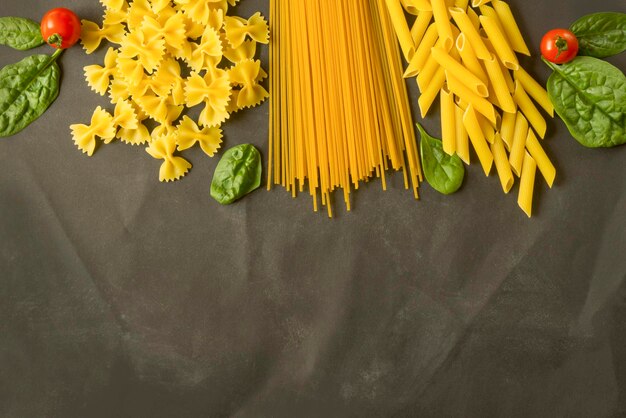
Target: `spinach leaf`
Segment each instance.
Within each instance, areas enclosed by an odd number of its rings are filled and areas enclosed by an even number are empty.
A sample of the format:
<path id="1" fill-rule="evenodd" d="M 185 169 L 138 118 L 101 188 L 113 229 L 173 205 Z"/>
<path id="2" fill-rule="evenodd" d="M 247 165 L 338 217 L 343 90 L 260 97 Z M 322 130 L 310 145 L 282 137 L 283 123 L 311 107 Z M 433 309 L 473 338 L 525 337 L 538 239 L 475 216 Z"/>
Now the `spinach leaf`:
<path id="1" fill-rule="evenodd" d="M 579 42 L 579 55 L 585 55 L 600 58 L 611 56 L 623 52 L 626 48 L 626 14 L 614 12 L 601 12 L 583 16 L 572 24 L 570 29 L 576 36 Z"/>
<path id="2" fill-rule="evenodd" d="M 234 147 L 226 151 L 217 165 L 211 185 L 211 196 L 220 203 L 225 205 L 229 204 L 251 192 L 259 187 L 261 182 L 262 168 L 261 157 L 259 152 L 252 144 L 243 144 Z"/>
<path id="3" fill-rule="evenodd" d="M 29 19 L 14 17 L 0 17 L 0 44 L 9 46 L 19 50 L 27 50 L 43 44 L 44 40 L 41 34 L 40 25 L 36 22 Z"/>
<path id="4" fill-rule="evenodd" d="M 464 178 L 465 170 L 462 162 L 458 155 L 449 155 L 443 151 L 442 141 L 427 134 L 420 124 L 416 124 L 420 133 L 420 154 L 426 180 L 434 189 L 443 194 L 451 194 L 457 191 L 462 184 Z"/>
<path id="5" fill-rule="evenodd" d="M 605 61 L 591 57 L 578 57 L 568 63 L 559 66 L 545 61 L 555 72 L 548 78 L 547 91 L 557 113 L 564 121 L 573 137 L 586 147 L 610 147 L 626 143 L 626 76 L 618 69 Z"/>
<path id="6" fill-rule="evenodd" d="M 10 136 L 20 131 L 43 114 L 58 95 L 59 89 L 60 70 L 56 63 L 56 59 L 62 50 L 57 50 L 54 55 L 35 55 L 28 57 L 17 63 L 6 66 L 0 70 L 0 137 Z"/>

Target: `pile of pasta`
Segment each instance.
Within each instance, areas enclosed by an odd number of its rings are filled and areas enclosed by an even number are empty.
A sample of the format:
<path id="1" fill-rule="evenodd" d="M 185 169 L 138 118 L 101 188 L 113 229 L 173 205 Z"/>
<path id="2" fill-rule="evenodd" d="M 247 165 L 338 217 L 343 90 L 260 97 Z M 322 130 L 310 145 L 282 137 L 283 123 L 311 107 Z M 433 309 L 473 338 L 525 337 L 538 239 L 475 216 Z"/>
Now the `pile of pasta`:
<path id="1" fill-rule="evenodd" d="M 146 150 L 153 158 L 163 160 L 159 173 L 159 181 L 171 181 L 183 178 L 192 165 L 177 153 L 198 144 L 207 156 L 213 156 L 223 143 L 221 126 L 233 112 L 258 105 L 268 97 L 268 93 L 259 83 L 268 76 L 255 57 L 258 43 L 269 44 L 269 27 L 259 12 L 248 19 L 228 15 L 229 6 L 234 6 L 239 0 L 99 0 L 104 7 L 103 25 L 83 20 L 81 42 L 86 52 L 91 55 L 105 39 L 118 47 L 108 48 L 103 65 L 91 65 L 84 68 L 86 80 L 91 89 L 103 96 L 108 95 L 114 108 L 112 113 L 99 106 L 93 113 L 90 124 L 71 124 L 72 137 L 77 147 L 89 156 L 93 155 L 99 138 L 105 145 L 117 138 L 126 144 L 147 146 Z M 185 114 L 186 108 L 203 106 L 196 121 Z"/>
<path id="2" fill-rule="evenodd" d="M 385 169 L 402 170 L 406 188 L 411 187 L 416 198 L 422 177 L 414 130 L 398 44 L 383 0 L 270 0 L 270 20 L 272 35 L 270 50 L 270 110 L 268 188 L 279 183 L 295 196 L 307 186 L 316 210 L 319 198 L 332 218 L 332 193 L 341 187 L 347 210 L 351 209 L 350 190 L 359 188 L 359 183 L 375 176 L 382 178 L 382 188 L 386 188 Z"/>
<path id="3" fill-rule="evenodd" d="M 545 138 L 546 122 L 537 105 L 552 117 L 554 110 L 546 92 L 520 65 L 516 53 L 531 55 L 508 4 L 500 0 L 472 0 L 471 6 L 467 0 L 386 0 L 397 37 L 407 63 L 404 77 L 416 77 L 420 92 L 418 103 L 423 118 L 439 95 L 443 149 L 450 155 L 456 153 L 466 164 L 470 163 L 470 142 L 487 177 L 495 164 L 504 193 L 508 193 L 514 185 L 515 176 L 520 178 L 518 204 L 530 218 L 532 211 L 532 200 L 537 166 L 550 188 L 554 182 L 556 170 L 536 137 Z"/>

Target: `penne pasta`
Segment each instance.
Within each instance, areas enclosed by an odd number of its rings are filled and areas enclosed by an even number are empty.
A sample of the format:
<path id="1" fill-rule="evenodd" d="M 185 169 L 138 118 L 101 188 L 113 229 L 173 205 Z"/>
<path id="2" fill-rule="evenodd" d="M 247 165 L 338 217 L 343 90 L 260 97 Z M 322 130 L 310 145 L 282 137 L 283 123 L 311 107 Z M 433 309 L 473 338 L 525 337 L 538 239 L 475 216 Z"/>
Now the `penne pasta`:
<path id="1" fill-rule="evenodd" d="M 554 116 L 554 108 L 549 98 L 546 90 L 529 74 L 522 68 L 521 68 L 514 72 L 515 79 L 519 81 L 526 92 L 531 97 L 551 116 Z"/>
<path id="2" fill-rule="evenodd" d="M 472 3 L 472 7 L 478 7 L 485 4 L 489 3 L 492 0 L 472 0 L 471 5 Z"/>
<path id="3" fill-rule="evenodd" d="M 441 128 L 442 136 L 442 146 L 444 151 L 449 155 L 453 155 L 456 151 L 456 139 L 455 116 L 455 106 L 453 94 L 449 92 L 445 85 L 440 91 Z"/>
<path id="4" fill-rule="evenodd" d="M 498 105 L 504 112 L 515 113 L 516 106 L 508 88 L 506 81 L 496 57 L 492 53 L 491 59 L 483 61 L 496 97 L 498 102 Z"/>
<path id="5" fill-rule="evenodd" d="M 497 21 L 493 18 L 488 16 L 483 15 L 479 17 L 481 24 L 493 46 L 496 53 L 504 65 L 506 67 L 513 70 L 519 69 L 519 62 L 514 52 L 508 43 L 505 36 L 498 27 Z M 487 57 L 483 59 L 491 59 Z"/>
<path id="6" fill-rule="evenodd" d="M 435 73 L 429 82 L 425 86 L 422 93 L 418 99 L 418 105 L 420 109 L 421 116 L 425 117 L 433 102 L 436 97 L 443 86 L 445 82 L 446 78 L 444 70 L 441 67 L 437 66 Z"/>
<path id="7" fill-rule="evenodd" d="M 416 47 L 416 52 L 419 47 L 432 20 L 433 15 L 431 11 L 420 11 L 411 28 L 411 34 L 413 42 Z"/>
<path id="8" fill-rule="evenodd" d="M 513 141 L 509 157 L 509 161 L 513 172 L 519 177 L 521 173 L 526 140 L 529 131 L 528 126 L 528 122 L 521 112 L 517 112 L 514 131 Z"/>
<path id="9" fill-rule="evenodd" d="M 438 37 L 438 32 L 434 23 L 428 27 L 407 68 L 404 74 L 405 78 L 416 76 L 424 67 L 430 56 L 430 51 L 437 41 Z M 429 11 L 424 13 L 430 13 Z"/>
<path id="10" fill-rule="evenodd" d="M 494 142 L 495 132 L 495 128 L 482 114 L 478 113 L 476 117 L 484 137 L 490 144 Z"/>
<path id="11" fill-rule="evenodd" d="M 457 154 L 465 164 L 469 165 L 470 163 L 469 141 L 468 134 L 463 121 L 464 110 L 456 104 L 455 106 L 455 128 L 456 150 Z"/>
<path id="12" fill-rule="evenodd" d="M 484 172 L 486 176 L 489 176 L 493 162 L 493 156 L 485 139 L 476 117 L 476 114 L 471 104 L 469 104 L 463 116 L 463 122 L 468 134 L 470 140 L 478 157 Z"/>
<path id="13" fill-rule="evenodd" d="M 485 84 L 489 83 L 488 82 L 488 78 L 483 68 L 479 62 L 471 45 L 467 42 L 465 34 L 461 33 L 457 36 L 455 45 L 463 63 L 467 68 L 470 71 L 477 77 Z"/>
<path id="14" fill-rule="evenodd" d="M 496 113 L 492 104 L 486 99 L 477 95 L 463 83 L 450 74 L 446 72 L 445 77 L 448 83 L 448 87 L 452 92 L 470 105 L 472 105 L 475 110 L 486 117 L 491 122 L 495 125 L 496 123 Z"/>
<path id="15" fill-rule="evenodd" d="M 431 50 L 431 55 L 447 73 L 459 80 L 462 80 L 465 85 L 476 94 L 482 97 L 488 97 L 488 92 L 486 84 L 459 62 L 452 58 L 447 52 L 440 48 L 434 47 Z"/>
<path id="16" fill-rule="evenodd" d="M 514 135 L 515 123 L 517 111 L 511 112 L 513 113 L 505 112 L 503 113 L 500 132 L 501 136 L 507 150 L 510 152 L 513 141 Z"/>
<path id="17" fill-rule="evenodd" d="M 463 9 L 467 9 L 467 8 L 469 4 L 469 0 L 455 0 L 453 4 L 453 7 L 457 7 Z"/>
<path id="18" fill-rule="evenodd" d="M 513 97 L 514 100 L 526 117 L 529 122 L 537 132 L 540 137 L 544 139 L 547 128 L 547 123 L 536 107 L 532 102 L 524 90 L 520 82 L 516 80 L 515 87 L 515 91 Z"/>
<path id="19" fill-rule="evenodd" d="M 480 29 L 480 22 L 478 14 L 470 7 L 466 8 L 466 12 L 472 24 L 476 30 L 478 33 Z"/>
<path id="20" fill-rule="evenodd" d="M 470 43 L 478 58 L 483 59 L 489 59 L 490 53 L 483 42 L 477 29 L 475 28 L 464 9 L 454 7 L 449 9 L 450 14 L 462 34 L 463 32 Z"/>
<path id="21" fill-rule="evenodd" d="M 554 182 L 556 174 L 556 169 L 545 152 L 532 130 L 530 130 L 526 140 L 526 148 L 535 161 L 547 184 L 551 189 Z"/>
<path id="22" fill-rule="evenodd" d="M 492 5 L 496 12 L 506 35 L 514 51 L 518 52 L 525 55 L 530 56 L 530 52 L 525 42 L 514 17 L 508 4 L 500 0 L 492 0 Z"/>
<path id="23" fill-rule="evenodd" d="M 430 1 L 428 0 L 406 0 L 407 5 L 409 5 L 409 7 L 413 8 L 421 12 L 424 11 L 432 11 L 432 7 Z"/>
<path id="24" fill-rule="evenodd" d="M 419 10 L 416 6 L 412 0 L 400 0 L 402 6 L 406 11 L 408 13 L 413 15 L 417 15 L 419 14 Z"/>
<path id="25" fill-rule="evenodd" d="M 528 217 L 531 217 L 532 211 L 532 204 L 534 187 L 536 170 L 537 166 L 535 160 L 525 151 L 523 161 L 523 167 L 521 175 L 520 186 L 518 196 L 518 206 L 526 213 Z"/>
<path id="26" fill-rule="evenodd" d="M 514 183 L 514 179 L 507 156 L 504 143 L 499 133 L 497 133 L 494 139 L 494 143 L 490 147 L 494 160 L 496 168 L 501 184 L 503 190 L 505 194 L 509 193 Z"/>
<path id="27" fill-rule="evenodd" d="M 397 0 L 386 0 L 388 10 L 391 21 L 399 41 L 402 52 L 406 61 L 410 61 L 415 51 L 415 47 L 408 25 L 406 18 L 404 16 L 404 11 L 402 8 L 401 3 Z"/>
<path id="28" fill-rule="evenodd" d="M 454 42 L 450 20 L 447 7 L 444 0 L 431 0 L 433 16 L 438 29 L 439 37 L 443 41 L 443 46 L 446 51 L 450 50 Z"/>

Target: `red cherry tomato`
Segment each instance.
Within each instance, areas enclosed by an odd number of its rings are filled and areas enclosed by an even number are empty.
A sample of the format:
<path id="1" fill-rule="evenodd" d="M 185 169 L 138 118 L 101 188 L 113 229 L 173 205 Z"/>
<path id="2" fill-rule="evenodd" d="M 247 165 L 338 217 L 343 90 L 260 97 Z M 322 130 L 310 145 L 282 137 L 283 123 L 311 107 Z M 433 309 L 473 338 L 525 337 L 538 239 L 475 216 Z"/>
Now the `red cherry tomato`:
<path id="1" fill-rule="evenodd" d="M 48 11 L 43 17 L 41 23 L 41 33 L 45 41 L 51 46 L 58 49 L 65 49 L 75 44 L 80 37 L 81 31 L 81 25 L 78 16 L 70 10 L 65 8 L 55 8 Z"/>
<path id="2" fill-rule="evenodd" d="M 554 29 L 547 32 L 542 39 L 540 46 L 542 55 L 549 61 L 556 64 L 566 63 L 576 57 L 579 47 L 578 40 L 572 32 L 566 29 Z"/>

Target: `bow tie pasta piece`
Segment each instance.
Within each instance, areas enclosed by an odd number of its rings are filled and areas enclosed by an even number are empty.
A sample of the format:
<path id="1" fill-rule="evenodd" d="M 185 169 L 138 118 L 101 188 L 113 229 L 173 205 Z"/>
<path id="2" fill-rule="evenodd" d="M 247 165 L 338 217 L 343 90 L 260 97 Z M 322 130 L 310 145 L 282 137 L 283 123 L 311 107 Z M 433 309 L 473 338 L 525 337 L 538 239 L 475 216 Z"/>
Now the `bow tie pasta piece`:
<path id="1" fill-rule="evenodd" d="M 128 5 L 127 6 L 126 0 L 99 0 L 100 3 L 104 6 L 107 11 L 111 10 L 112 11 L 119 11 L 127 9 Z"/>
<path id="2" fill-rule="evenodd" d="M 209 127 L 199 128 L 197 124 L 190 118 L 184 115 L 182 120 L 177 127 L 176 141 L 178 145 L 177 150 L 182 151 L 191 148 L 198 142 L 204 153 L 211 157 L 213 157 L 222 144 L 222 130 L 218 127 Z"/>
<path id="3" fill-rule="evenodd" d="M 113 118 L 113 126 L 131 130 L 138 129 L 138 120 L 137 115 L 133 106 L 131 103 L 125 100 L 121 100 L 116 103 Z"/>
<path id="4" fill-rule="evenodd" d="M 98 137 L 107 143 L 111 141 L 115 136 L 115 130 L 113 122 L 113 116 L 105 110 L 98 106 L 92 115 L 90 125 L 78 124 L 74 124 L 70 126 L 72 132 L 72 136 L 75 144 L 81 151 L 89 156 L 93 155 L 96 145 L 96 137 Z"/>
<path id="5" fill-rule="evenodd" d="M 267 22 L 261 15 L 259 11 L 247 20 L 240 17 L 233 17 L 229 16 L 225 17 L 224 26 L 226 37 L 233 48 L 237 48 L 243 43 L 247 35 L 256 42 L 265 44 L 269 43 L 269 30 Z"/>
<path id="6" fill-rule="evenodd" d="M 81 44 L 88 55 L 94 52 L 105 38 L 109 41 L 115 44 L 120 44 L 124 37 L 124 26 L 121 24 L 115 24 L 111 25 L 103 24 L 102 29 L 96 23 L 86 20 L 81 20 Z"/>
<path id="7" fill-rule="evenodd" d="M 228 43 L 226 43 L 223 53 L 224 57 L 229 61 L 234 64 L 236 64 L 242 61 L 254 59 L 256 52 L 256 48 L 257 42 L 252 40 L 245 40 L 238 48 L 234 48 Z"/>
<path id="8" fill-rule="evenodd" d="M 152 74 L 157 68 L 163 59 L 165 50 L 165 41 L 157 36 L 149 36 L 140 29 L 128 33 L 122 41 L 119 56 L 121 58 L 137 58 L 147 73 Z"/>
<path id="9" fill-rule="evenodd" d="M 238 0 L 101 0 L 104 10 L 102 27 L 93 22 L 83 21 L 83 47 L 90 54 L 105 40 L 118 45 L 107 50 L 103 65 L 91 65 L 84 68 L 88 86 L 102 96 L 107 94 L 114 107 L 111 114 L 100 107 L 95 111 L 90 125 L 72 125 L 72 135 L 77 147 L 92 156 L 100 137 L 105 144 L 117 138 L 123 143 L 131 145 L 149 144 L 148 151 L 153 157 L 163 159 L 159 177 L 161 181 L 172 181 L 183 177 L 192 166 L 183 159 L 173 155 L 177 151 L 185 151 L 197 144 L 209 156 L 213 156 L 221 147 L 223 133 L 220 125 L 230 118 L 230 114 L 262 102 L 269 94 L 259 83 L 268 76 L 255 59 L 258 42 L 268 43 L 268 24 L 259 12 L 248 19 L 228 15 L 229 8 L 237 4 Z M 195 106 L 201 106 L 198 118 L 194 120 L 183 112 Z"/>
<path id="10" fill-rule="evenodd" d="M 153 158 L 164 160 L 159 171 L 159 180 L 162 182 L 168 182 L 180 179 L 187 174 L 192 165 L 186 160 L 184 158 L 173 155 L 176 149 L 176 142 L 175 135 L 169 135 L 165 134 L 154 139 L 146 150 Z"/>

